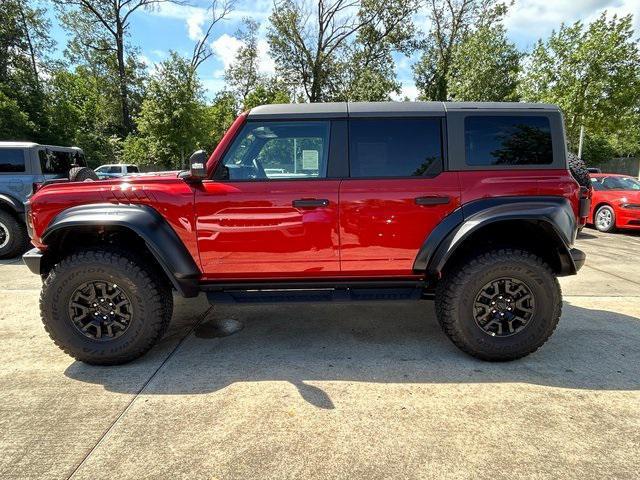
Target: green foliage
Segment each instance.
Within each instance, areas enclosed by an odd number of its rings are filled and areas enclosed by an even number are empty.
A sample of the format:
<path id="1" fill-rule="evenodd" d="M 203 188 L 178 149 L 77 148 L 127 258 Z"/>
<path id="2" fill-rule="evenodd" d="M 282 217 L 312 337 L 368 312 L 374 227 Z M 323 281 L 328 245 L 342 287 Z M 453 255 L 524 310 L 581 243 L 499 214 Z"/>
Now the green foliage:
<path id="1" fill-rule="evenodd" d="M 456 58 L 456 52 L 466 38 L 476 42 L 486 42 L 488 38 L 474 37 L 473 31 L 489 29 L 498 25 L 506 13 L 508 7 L 512 2 L 504 3 L 498 0 L 432 0 L 429 4 L 429 18 L 431 22 L 427 35 L 422 41 L 422 55 L 419 61 L 413 66 L 415 82 L 422 100 L 445 101 L 450 100 L 449 84 L 451 80 L 451 74 Z M 466 68 L 463 64 L 459 68 Z"/>
<path id="2" fill-rule="evenodd" d="M 202 88 L 189 61 L 172 51 L 169 59 L 160 64 L 156 72 L 149 83 L 142 105 L 140 113 L 136 120 L 138 128 L 137 139 L 125 143 L 125 157 L 128 162 L 144 165 L 157 165 L 166 168 L 180 168 L 185 165 L 187 159 L 191 152 L 203 144 L 205 136 L 205 128 L 206 110 L 204 106 Z"/>
<path id="3" fill-rule="evenodd" d="M 305 99 L 310 102 L 364 99 L 378 100 L 388 99 L 391 92 L 399 90 L 391 57 L 392 50 L 409 51 L 414 31 L 411 16 L 416 6 L 416 0 L 336 0 L 318 3 L 317 9 L 312 9 L 304 2 L 293 0 L 277 0 L 270 18 L 270 28 L 267 36 L 271 55 L 274 59 L 279 76 L 286 80 L 289 87 L 295 90 L 301 89 Z M 348 11 L 357 9 L 357 15 L 349 15 Z M 371 86 L 375 87 L 373 91 L 368 90 Z"/>
<path id="4" fill-rule="evenodd" d="M 206 134 L 208 151 L 212 151 L 236 118 L 238 109 L 236 101 L 233 95 L 229 92 L 224 91 L 217 94 L 212 105 L 206 108 Z"/>
<path id="5" fill-rule="evenodd" d="M 518 101 L 517 89 L 521 55 L 513 44 L 507 40 L 505 28 L 499 24 L 494 26 L 483 26 L 468 34 L 454 52 L 451 69 L 448 80 L 449 95 L 453 100 L 462 101 Z"/>
<path id="6" fill-rule="evenodd" d="M 563 24 L 557 32 L 553 32 L 546 42 L 539 41 L 528 58 L 520 90 L 522 98 L 529 101 L 554 103 L 560 106 L 564 114 L 570 148 L 577 150 L 580 126 L 585 126 L 585 146 L 601 144 L 603 139 L 621 155 L 640 153 L 640 54 L 638 48 L 638 40 L 633 39 L 632 15 L 620 18 L 615 16 L 609 19 L 604 12 L 598 19 L 586 27 L 580 21 L 568 26 Z"/>
<path id="7" fill-rule="evenodd" d="M 29 120 L 29 116 L 23 111 L 15 100 L 10 98 L 0 91 L 0 139 L 29 140 L 32 138 L 32 133 L 37 127 Z"/>

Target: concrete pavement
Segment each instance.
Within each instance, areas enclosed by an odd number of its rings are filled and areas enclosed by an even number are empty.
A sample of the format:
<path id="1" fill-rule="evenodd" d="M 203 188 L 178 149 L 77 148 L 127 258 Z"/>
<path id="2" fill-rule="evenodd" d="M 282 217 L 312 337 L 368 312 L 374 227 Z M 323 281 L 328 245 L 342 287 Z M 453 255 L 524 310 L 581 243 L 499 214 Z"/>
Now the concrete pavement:
<path id="1" fill-rule="evenodd" d="M 535 354 L 517 362 L 498 364 L 479 362 L 459 352 L 439 330 L 431 303 L 249 306 L 208 307 L 204 299 L 179 300 L 169 335 L 143 359 L 122 367 L 94 368 L 71 360 L 51 343 L 40 323 L 37 306 L 40 283 L 18 261 L 0 263 L 0 475 L 4 478 L 348 478 L 636 478 L 640 463 L 640 317 L 638 304 L 640 236 L 600 233 L 587 229 L 577 245 L 589 254 L 581 275 L 561 280 L 566 301 L 560 325 L 548 344 Z M 206 326 L 195 326 L 199 320 L 230 317 L 244 321 L 244 330 L 230 337 L 212 338 Z"/>

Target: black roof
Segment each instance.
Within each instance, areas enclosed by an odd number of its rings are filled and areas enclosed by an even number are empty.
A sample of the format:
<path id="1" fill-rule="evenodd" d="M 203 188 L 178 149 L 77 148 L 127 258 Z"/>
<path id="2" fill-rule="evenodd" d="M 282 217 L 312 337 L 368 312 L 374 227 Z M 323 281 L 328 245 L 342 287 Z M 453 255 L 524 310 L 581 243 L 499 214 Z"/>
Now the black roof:
<path id="1" fill-rule="evenodd" d="M 430 115 L 431 116 L 444 116 L 447 111 L 479 110 L 498 111 L 525 111 L 529 110 L 558 111 L 558 107 L 549 104 L 506 102 L 337 102 L 333 103 L 309 103 L 264 105 L 251 109 L 248 118 L 257 120 L 264 119 L 324 118 L 371 117 L 382 116 L 386 117 L 393 116 L 401 117 Z"/>

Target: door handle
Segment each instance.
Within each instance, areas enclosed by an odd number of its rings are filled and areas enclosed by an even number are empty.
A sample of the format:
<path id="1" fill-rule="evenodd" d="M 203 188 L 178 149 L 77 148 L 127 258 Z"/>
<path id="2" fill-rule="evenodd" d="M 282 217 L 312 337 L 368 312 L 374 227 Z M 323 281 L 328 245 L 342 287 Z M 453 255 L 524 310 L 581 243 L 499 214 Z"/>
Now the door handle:
<path id="1" fill-rule="evenodd" d="M 297 199 L 292 202 L 293 207 L 300 208 L 307 208 L 326 207 L 330 204 L 328 199 Z"/>
<path id="2" fill-rule="evenodd" d="M 424 196 L 415 198 L 415 202 L 417 205 L 426 206 L 441 205 L 448 204 L 451 199 L 447 196 Z"/>

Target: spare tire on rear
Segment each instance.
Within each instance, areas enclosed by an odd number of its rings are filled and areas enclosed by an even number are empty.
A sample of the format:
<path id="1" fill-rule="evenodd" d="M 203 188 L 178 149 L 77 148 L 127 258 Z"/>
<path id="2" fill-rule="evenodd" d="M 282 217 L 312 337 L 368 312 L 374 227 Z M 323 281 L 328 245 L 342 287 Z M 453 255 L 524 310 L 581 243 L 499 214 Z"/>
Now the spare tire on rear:
<path id="1" fill-rule="evenodd" d="M 580 157 L 573 153 L 568 153 L 568 163 L 570 171 L 575 180 L 579 183 L 579 185 L 587 188 L 591 188 L 591 181 L 590 176 L 585 163 Z"/>
<path id="2" fill-rule="evenodd" d="M 99 178 L 95 172 L 91 168 L 85 167 L 75 167 L 70 169 L 69 174 L 69 181 L 77 181 L 79 182 L 89 180 L 99 180 Z"/>

